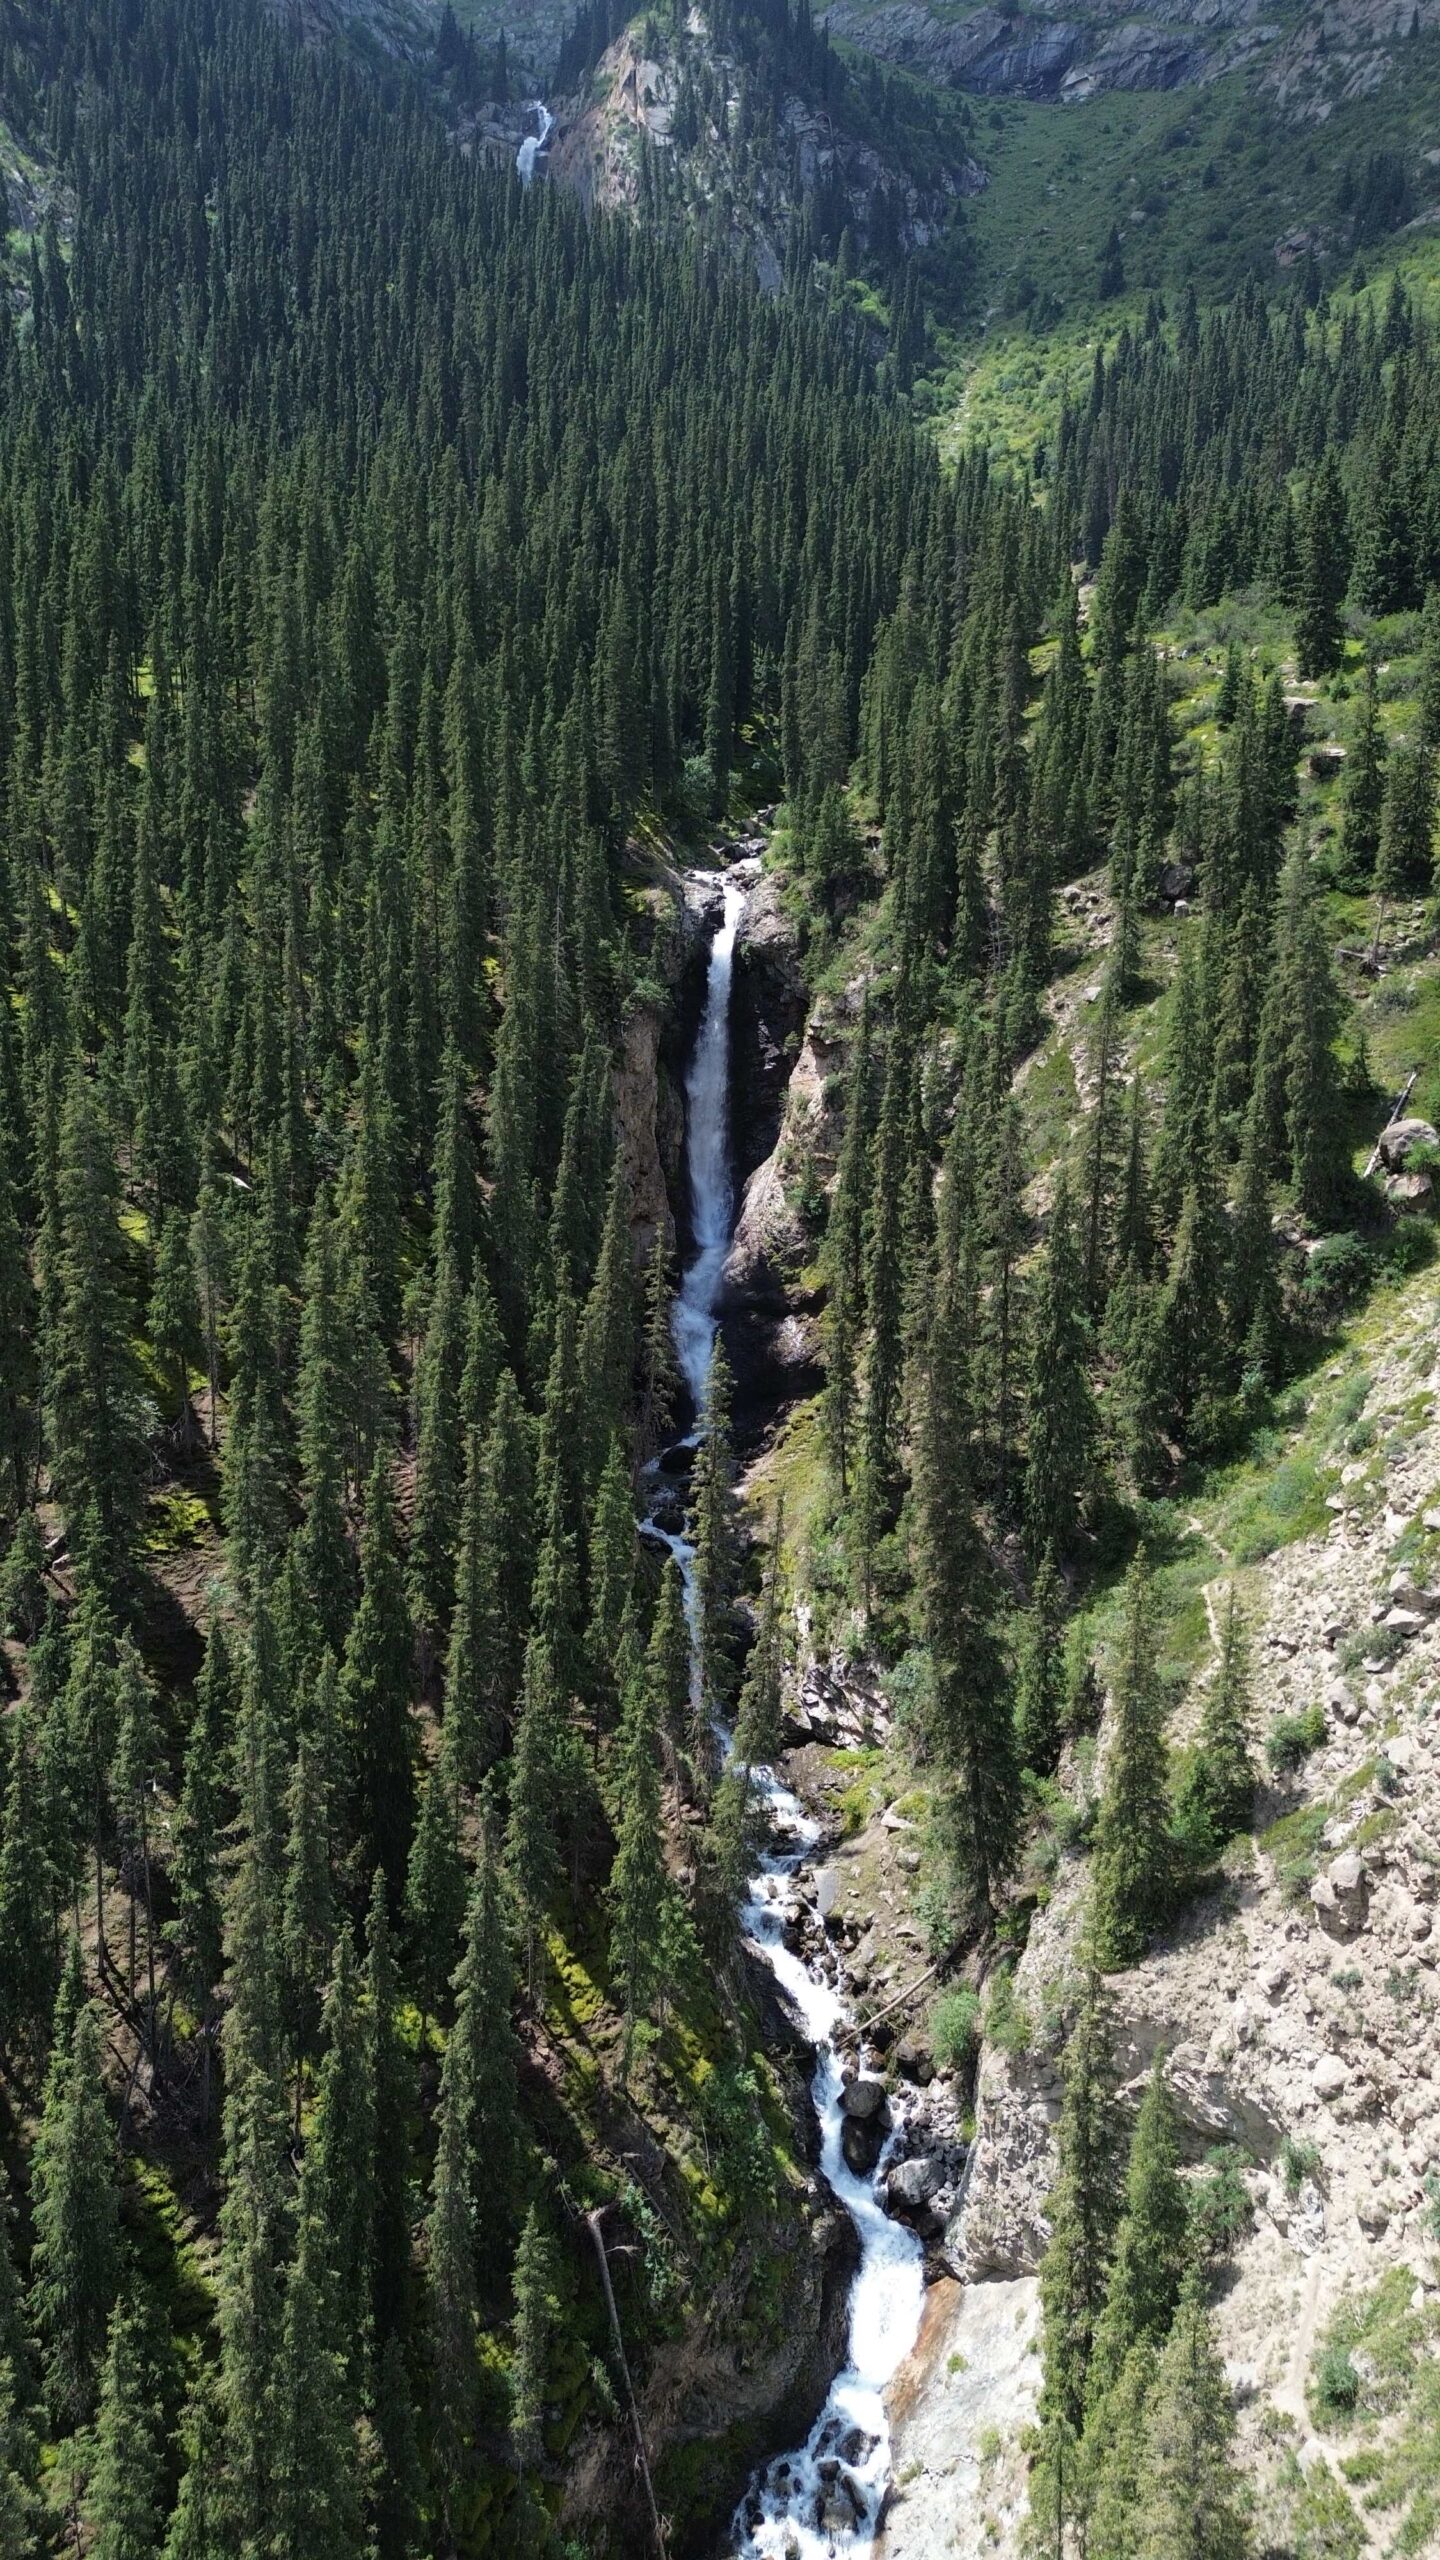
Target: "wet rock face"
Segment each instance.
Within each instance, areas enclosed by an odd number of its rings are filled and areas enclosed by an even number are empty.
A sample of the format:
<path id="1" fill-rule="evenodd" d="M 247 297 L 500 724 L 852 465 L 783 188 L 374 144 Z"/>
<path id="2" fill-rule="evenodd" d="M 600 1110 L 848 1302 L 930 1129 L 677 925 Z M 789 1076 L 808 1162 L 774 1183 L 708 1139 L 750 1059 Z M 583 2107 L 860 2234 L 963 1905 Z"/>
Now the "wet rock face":
<path id="1" fill-rule="evenodd" d="M 732 1130 L 737 1186 L 741 1186 L 773 1150 L 778 1138 L 786 1088 L 805 1018 L 806 996 L 795 929 L 785 912 L 773 878 L 762 878 L 751 896 L 736 936 L 732 1028 Z"/>
<path id="2" fill-rule="evenodd" d="M 887 2122 L 878 2117 L 860 2118 L 846 2115 L 841 2128 L 841 2152 L 847 2167 L 856 2178 L 870 2177 L 876 2167 L 886 2138 Z"/>
<path id="3" fill-rule="evenodd" d="M 755 887 L 737 933 L 731 1027 L 733 1160 L 740 1211 L 726 1272 L 722 1316 L 726 1347 L 735 1374 L 737 1420 L 814 1391 L 821 1382 L 818 1312 L 792 1279 L 807 1250 L 805 1230 L 791 1200 L 780 1130 L 805 1020 L 806 996 L 796 935 L 773 880 L 762 878 Z"/>
<path id="4" fill-rule="evenodd" d="M 645 2435 L 661 2498 L 672 2516 L 671 2560 L 711 2560 L 728 2546 L 724 2532 L 753 2472 L 786 2447 L 803 2443 L 824 2404 L 833 2376 L 845 2361 L 851 2292 L 859 2254 L 855 2227 L 846 2213 L 826 2209 L 823 2194 L 812 2186 L 802 2220 L 788 2216 L 741 2255 L 715 2294 L 695 2306 L 680 2335 L 655 2346 L 640 2394 Z M 587 2432 L 570 2461 L 562 2523 L 571 2530 L 607 2528 L 609 2549 L 644 2553 L 654 2542 L 627 2430 L 597 2427 Z M 782 2263 L 785 2315 L 782 2331 L 757 2342 L 748 2291 L 755 2276 L 778 2257 Z M 696 2447 L 707 2448 L 704 2492 L 678 2515 L 667 2497 L 667 2462 L 673 2455 L 688 2483 Z M 813 2116 L 798 2075 L 792 2086 L 797 2131 L 813 2129 Z"/>

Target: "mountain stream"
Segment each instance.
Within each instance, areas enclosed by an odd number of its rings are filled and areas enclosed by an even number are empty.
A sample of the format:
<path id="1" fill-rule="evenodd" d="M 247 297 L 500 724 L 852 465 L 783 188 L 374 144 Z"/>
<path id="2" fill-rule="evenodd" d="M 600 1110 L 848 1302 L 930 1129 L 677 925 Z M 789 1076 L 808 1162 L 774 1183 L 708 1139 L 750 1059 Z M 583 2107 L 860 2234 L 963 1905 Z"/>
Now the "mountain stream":
<path id="1" fill-rule="evenodd" d="M 757 1771 L 771 1842 L 748 1886 L 740 1917 L 747 1940 L 770 1970 L 817 2052 L 811 2094 L 819 2127 L 823 2174 L 856 2228 L 861 2252 L 850 2300 L 848 2357 L 804 2446 L 772 2459 L 753 2479 L 731 2523 L 727 2551 L 754 2560 L 856 2560 L 871 2551 L 890 2476 L 890 2448 L 882 2392 L 918 2335 L 923 2285 L 920 2242 L 886 2214 L 879 2198 L 884 2160 L 870 2177 L 853 2174 L 843 2157 L 842 2071 L 835 2038 L 850 2017 L 842 1993 L 820 1964 L 803 1959 L 784 1943 L 784 1912 L 798 1875 L 813 1863 L 820 1830 L 796 1797 L 771 1771 Z M 704 1007 L 686 1075 L 686 1125 L 693 1247 L 674 1304 L 672 1322 L 677 1358 L 698 1416 L 717 1332 L 717 1309 L 736 1216 L 730 1137 L 730 1019 L 735 943 L 754 866 L 742 863 L 723 879 L 723 911 L 710 946 Z M 658 1466 L 656 1509 L 643 1525 L 677 1557 L 694 1631 L 693 1551 L 686 1537 L 664 1523 Z M 699 1438 L 694 1430 L 665 1454 L 682 1460 Z"/>

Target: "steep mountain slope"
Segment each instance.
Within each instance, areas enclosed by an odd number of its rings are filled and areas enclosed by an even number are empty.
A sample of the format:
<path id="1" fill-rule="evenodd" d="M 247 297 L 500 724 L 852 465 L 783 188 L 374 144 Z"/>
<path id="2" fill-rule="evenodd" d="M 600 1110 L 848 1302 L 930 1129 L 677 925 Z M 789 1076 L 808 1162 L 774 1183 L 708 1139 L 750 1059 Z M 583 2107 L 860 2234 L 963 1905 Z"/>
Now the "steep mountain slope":
<path id="1" fill-rule="evenodd" d="M 849 259 L 896 276 L 899 262 L 943 244 L 963 199 L 981 191 L 985 177 L 964 142 L 968 121 L 920 96 L 880 99 L 876 83 L 848 77 L 821 50 L 718 43 L 698 11 L 684 30 L 661 31 L 653 21 L 625 30 L 600 58 L 588 98 L 562 109 L 559 136 L 549 155 L 552 176 L 576 187 L 587 203 L 632 207 L 657 197 L 685 207 L 709 228 L 724 225 L 749 242 L 767 288 L 778 288 L 790 244 L 792 217 L 808 213 L 814 245 L 833 259 L 850 231 Z"/>
<path id="2" fill-rule="evenodd" d="M 1135 10 L 1120 1 L 1076 10 L 1063 0 L 1037 0 L 1028 8 L 962 7 L 931 11 L 922 0 L 833 0 L 822 14 L 830 29 L 888 60 L 905 63 L 984 96 L 1018 96 L 1079 102 L 1112 90 L 1168 90 L 1212 80 L 1228 70 L 1271 63 L 1285 41 L 1282 26 L 1254 0 L 1214 0 Z"/>
<path id="3" fill-rule="evenodd" d="M 1340 0 L 1325 8 L 1262 7 L 1259 0 L 1174 0 L 1134 9 L 1121 0 L 1076 8 L 1066 0 L 1031 0 L 1024 8 L 964 5 L 931 9 L 923 0 L 834 0 L 823 14 L 830 29 L 888 60 L 902 62 L 984 96 L 1047 99 L 1075 105 L 1112 92 L 1200 88 L 1234 71 L 1298 119 L 1322 122 L 1339 103 L 1374 94 L 1398 73 L 1414 35 L 1440 24 L 1433 0 Z"/>
<path id="4" fill-rule="evenodd" d="M 1241 2413 L 1242 2443 L 1271 2547 L 1308 2550 L 1322 2499 L 1355 2549 L 1426 2551 L 1440 2531 L 1440 2483 L 1425 2445 L 1430 2365 L 1440 2339 L 1435 2170 L 1440 2159 L 1440 1655 L 1437 1651 L 1440 1463 L 1435 1356 L 1440 1297 L 1430 1276 L 1384 1297 L 1341 1341 L 1270 1465 L 1313 1477 L 1330 1523 L 1254 1562 L 1226 1545 L 1263 1486 L 1245 1478 L 1194 1506 L 1173 1570 L 1216 1628 L 1235 1589 L 1256 1636 L 1256 1729 L 1274 1734 L 1313 1717 L 1314 1744 L 1297 1769 L 1274 1774 L 1217 1892 L 1114 1986 L 1113 2046 L 1125 2104 L 1136 2108 L 1157 2052 L 1166 2052 L 1194 2185 L 1223 2178 L 1228 2202 L 1215 2323 Z M 965 2200 L 938 2245 L 946 2267 L 914 2366 L 896 2386 L 896 2490 L 883 2543 L 886 2560 L 1018 2551 L 1025 2500 L 1021 2442 L 1040 2382 L 1033 2281 L 1048 2234 L 1060 2093 L 1060 2026 L 1081 1940 L 1083 1861 L 1062 1853 L 1014 1976 L 1015 2015 L 981 2057 Z M 1392 2359 L 1383 2379 L 1362 2343 L 1359 2389 L 1332 2391 L 1333 2339 L 1376 2329 Z M 1216 1664 L 1207 1630 L 1173 1732 L 1183 1742 Z M 1079 1809 L 1102 1775 L 1069 1759 L 1060 1782 Z M 1380 2481 L 1367 2541 L 1360 2522 Z"/>

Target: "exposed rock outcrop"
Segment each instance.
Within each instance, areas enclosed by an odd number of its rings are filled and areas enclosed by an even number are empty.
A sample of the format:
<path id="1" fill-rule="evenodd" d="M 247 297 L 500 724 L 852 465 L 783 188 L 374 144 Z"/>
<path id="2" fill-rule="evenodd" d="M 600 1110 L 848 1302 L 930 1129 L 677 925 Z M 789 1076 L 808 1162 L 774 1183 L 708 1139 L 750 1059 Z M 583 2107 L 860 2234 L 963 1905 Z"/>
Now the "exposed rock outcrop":
<path id="1" fill-rule="evenodd" d="M 438 11 L 432 11 L 425 0 L 271 0 L 279 16 L 308 42 L 317 43 L 358 37 L 401 59 L 419 60 L 433 49 Z"/>
<path id="2" fill-rule="evenodd" d="M 857 238 L 867 239 L 881 196 L 906 250 L 928 244 L 955 201 L 983 189 L 985 173 L 968 152 L 958 151 L 922 186 L 902 167 L 838 123 L 829 103 L 788 94 L 777 108 L 773 151 L 761 158 L 750 145 L 741 172 L 732 139 L 744 124 L 741 67 L 716 47 L 698 11 L 691 11 L 683 31 L 669 30 L 655 51 L 646 51 L 645 37 L 656 33 L 654 21 L 622 31 L 598 64 L 590 94 L 569 102 L 549 158 L 550 174 L 574 188 L 587 204 L 633 208 L 640 202 L 646 152 L 660 153 L 701 208 L 725 203 L 737 237 L 748 243 L 763 288 L 778 291 L 790 210 L 818 184 L 835 182 L 846 192 Z M 707 88 L 722 82 L 726 95 L 725 117 L 681 134 L 688 73 L 703 62 Z"/>
<path id="3" fill-rule="evenodd" d="M 876 2548 L 876 2560 L 981 2560 L 1014 2530 L 1024 2512 L 1026 2469 L 1019 2441 L 1034 2412 L 1040 2377 L 1037 2288 L 1033 2278 L 966 2286 L 943 2276 L 927 2292 L 919 2341 L 888 2396 L 895 2481 Z"/>
<path id="4" fill-rule="evenodd" d="M 1440 25 L 1440 0 L 1340 0 L 1284 18 L 1258 0 L 1152 0 L 1139 12 L 1126 0 L 1031 0 L 1023 14 L 987 4 L 957 12 L 927 5 L 927 0 L 833 0 L 821 17 L 832 32 L 886 60 L 908 65 L 930 78 L 987 96 L 1012 95 L 1078 104 L 1113 91 L 1170 91 L 1245 71 L 1295 121 L 1324 121 L 1335 105 L 1371 94 L 1397 71 L 1415 24 L 1425 31 Z"/>
<path id="5" fill-rule="evenodd" d="M 1283 1547 L 1241 1579 L 1256 1635 L 1257 1726 L 1321 1706 L 1327 1735 L 1294 1777 L 1261 1793 L 1254 1839 L 1231 1850 L 1226 1879 L 1132 1970 L 1110 1981 L 1114 2060 L 1124 2102 L 1135 2108 L 1157 2051 L 1165 2048 L 1191 2174 L 1220 2146 L 1247 2188 L 1253 2222 L 1238 2234 L 1215 2312 L 1221 2353 L 1245 2387 L 1237 2395 L 1246 2458 L 1264 2473 L 1277 2420 L 1304 2423 L 1313 2350 L 1344 2293 L 1402 2269 L 1422 2287 L 1434 2281 L 1428 2179 L 1440 2152 L 1440 1613 L 1433 1605 L 1440 1474 L 1435 1282 L 1415 1282 L 1360 1373 L 1376 1454 L 1343 1467 L 1328 1530 Z M 982 2055 L 967 2183 L 939 2250 L 963 2289 L 936 2288 L 919 2350 L 896 2384 L 896 2494 L 882 2547 L 887 2560 L 1017 2550 L 1021 2485 L 1007 2470 L 1026 2407 L 1023 2388 L 996 2422 L 1005 2436 L 983 2496 L 998 2529 L 975 2545 L 956 2485 L 977 2460 L 977 2426 L 951 2366 L 1016 2286 L 1030 2286 L 1047 2238 L 1063 2039 L 1086 1884 L 1083 1860 L 1066 1857 L 1014 1977 L 1020 2031 Z M 948 2539 L 940 2524 L 945 2494 L 959 2523 Z"/>
<path id="6" fill-rule="evenodd" d="M 744 1186 L 732 1249 L 727 1260 L 722 1317 L 727 1348 L 736 1376 L 738 1409 L 773 1406 L 819 1384 L 818 1310 L 814 1294 L 801 1279 L 809 1245 L 796 1198 L 805 1153 L 810 1105 L 808 1078 L 801 1073 L 806 1000 L 797 936 L 773 877 L 764 876 L 754 890 L 737 936 L 732 1027 L 732 1131 L 737 1179 Z"/>
<path id="7" fill-rule="evenodd" d="M 676 1241 L 675 1203 L 680 1196 L 684 1137 L 684 1111 L 680 1088 L 681 1066 L 703 995 L 704 957 L 718 895 L 702 877 L 665 870 L 645 894 L 650 922 L 649 975 L 659 999 L 633 1003 L 624 1023 L 622 1053 L 614 1078 L 615 1107 L 625 1170 L 632 1246 L 637 1266 L 649 1260 L 657 1228 L 663 1227 L 669 1247 Z"/>
<path id="8" fill-rule="evenodd" d="M 1022 16 L 990 5 L 942 18 L 919 0 L 884 0 L 875 8 L 860 0 L 833 0 L 823 19 L 833 32 L 882 56 L 983 94 L 1081 101 L 1101 91 L 1169 89 L 1218 77 L 1268 49 L 1279 31 L 1264 18 L 1258 0 L 1160 0 L 1139 17 L 1119 0 L 1076 7 L 1073 0 L 1042 0 Z"/>
<path id="9" fill-rule="evenodd" d="M 719 2533 L 742 2493 L 752 2469 L 790 2444 L 804 2441 L 844 2355 L 850 2288 L 859 2252 L 853 2226 L 817 2185 L 800 2216 L 742 2257 L 677 2338 L 654 2349 L 640 2401 L 648 2456 L 674 2527 L 669 2548 L 678 2560 L 710 2560 Z M 618 2548 L 648 2549 L 650 2530 L 627 2430 L 597 2430 L 579 2447 L 568 2471 L 566 2516 L 577 2525 L 606 2521 L 622 2538 Z M 748 2301 L 751 2286 L 773 2301 L 777 2268 L 781 2277 L 784 2319 L 762 2332 Z"/>

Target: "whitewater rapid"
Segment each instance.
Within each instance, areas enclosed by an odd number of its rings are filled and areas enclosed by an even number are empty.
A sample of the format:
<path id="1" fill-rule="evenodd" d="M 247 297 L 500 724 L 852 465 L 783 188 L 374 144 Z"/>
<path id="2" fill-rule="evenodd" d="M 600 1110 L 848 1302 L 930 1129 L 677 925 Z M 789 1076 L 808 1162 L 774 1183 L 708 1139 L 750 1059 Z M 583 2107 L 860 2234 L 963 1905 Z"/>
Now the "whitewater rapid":
<path id="1" fill-rule="evenodd" d="M 731 2525 L 730 2551 L 757 2560 L 853 2560 L 870 2551 L 891 2473 L 883 2390 L 917 2338 L 923 2289 L 921 2250 L 915 2235 L 885 2215 L 877 2193 L 882 2166 L 870 2178 L 852 2174 L 842 2156 L 842 2076 L 835 2040 L 850 2015 L 834 1983 L 785 1945 L 783 1913 L 798 1872 L 813 1858 L 819 1828 L 772 1771 L 755 1771 L 773 1842 L 746 1890 L 741 1926 L 800 2018 L 818 2057 L 810 2091 L 821 2134 L 821 2168 L 857 2230 L 861 2257 L 851 2292 L 848 2357 L 804 2446 L 771 2461 L 750 2485 Z M 724 878 L 722 916 L 711 943 L 704 1010 L 686 1077 L 687 1149 L 694 1247 L 672 1309 L 677 1360 L 698 1416 L 718 1330 L 716 1312 L 736 1215 L 730 1137 L 730 1010 L 735 942 L 751 875 L 747 867 Z M 695 1624 L 693 1553 L 688 1540 L 653 1517 L 645 1525 L 678 1558 L 693 1639 Z M 675 1448 L 695 1446 L 696 1431 Z"/>
<path id="2" fill-rule="evenodd" d="M 527 111 L 540 119 L 537 133 L 526 136 L 520 143 L 516 157 L 516 167 L 522 183 L 528 186 L 533 178 L 540 155 L 545 151 L 556 119 L 542 100 L 531 101 Z"/>

